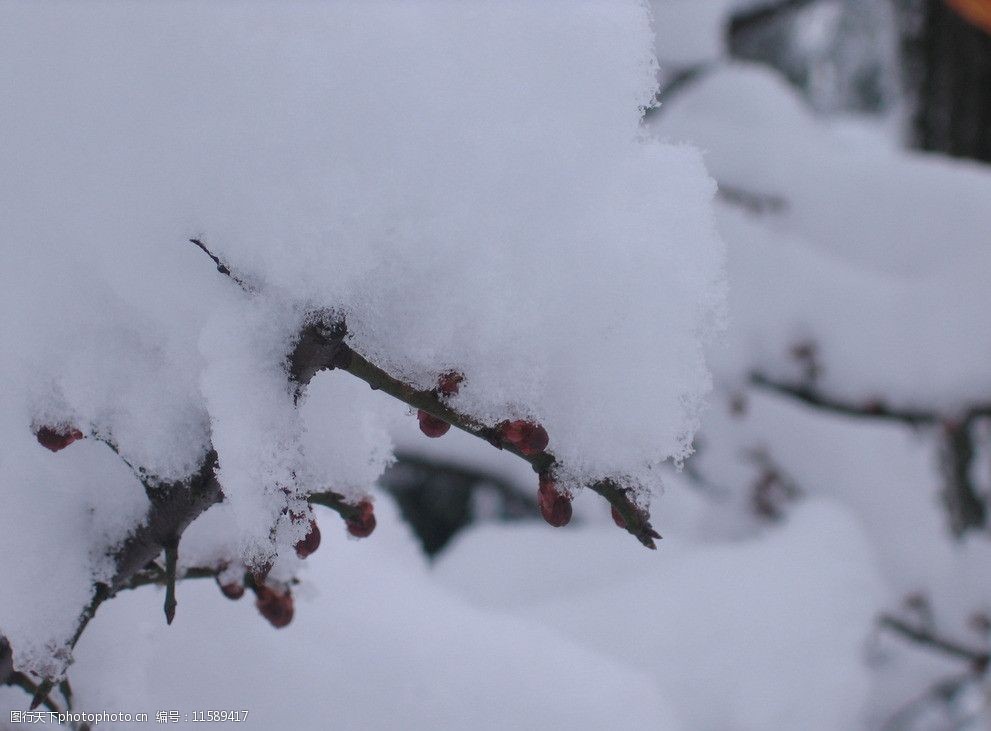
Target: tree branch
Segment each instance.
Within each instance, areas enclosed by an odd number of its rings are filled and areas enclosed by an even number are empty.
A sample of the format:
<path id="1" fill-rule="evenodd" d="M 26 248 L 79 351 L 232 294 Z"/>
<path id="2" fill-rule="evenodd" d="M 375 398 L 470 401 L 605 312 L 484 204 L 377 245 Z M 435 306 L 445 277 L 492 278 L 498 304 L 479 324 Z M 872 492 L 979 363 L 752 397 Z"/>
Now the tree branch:
<path id="1" fill-rule="evenodd" d="M 970 673 L 939 679 L 916 697 L 910 700 L 897 710 L 880 726 L 879 731 L 903 731 L 912 727 L 912 722 L 914 718 L 923 712 L 930 703 L 937 702 L 947 707 L 972 678 Z M 960 728 L 958 725 L 952 728 Z"/>
<path id="2" fill-rule="evenodd" d="M 727 203 L 742 208 L 755 215 L 761 215 L 765 213 L 776 214 L 782 213 L 788 209 L 788 203 L 783 197 L 773 194 L 752 191 L 722 182 L 718 182 L 717 196 Z"/>
<path id="3" fill-rule="evenodd" d="M 303 387 L 314 374 L 325 369 L 341 369 L 362 380 L 375 390 L 380 390 L 415 409 L 421 410 L 528 462 L 537 474 L 552 472 L 556 462 L 554 455 L 545 451 L 528 455 L 512 444 L 501 439 L 498 430 L 483 424 L 449 406 L 435 390 L 420 390 L 394 377 L 368 360 L 343 342 L 342 331 L 347 331 L 342 321 L 308 327 L 305 331 L 305 347 L 297 347 L 290 357 L 290 372 L 308 374 L 308 378 L 300 382 Z M 623 518 L 627 530 L 648 548 L 657 548 L 653 540 L 661 537 L 651 526 L 648 513 L 633 503 L 626 489 L 612 480 L 602 480 L 586 486 L 607 500 Z"/>
<path id="4" fill-rule="evenodd" d="M 968 662 L 975 673 L 982 674 L 987 670 L 991 656 L 988 651 L 976 650 L 954 641 L 940 636 L 926 628 L 916 627 L 894 616 L 885 614 L 880 617 L 878 621 L 879 626 L 889 630 L 915 643 L 932 648 L 952 657 Z"/>
<path id="5" fill-rule="evenodd" d="M 343 495 L 337 493 L 332 491 L 327 491 L 310 494 L 307 499 L 311 504 L 321 505 L 337 512 L 342 518 L 346 522 L 358 519 L 361 515 L 362 509 L 358 505 L 347 502 Z"/>
<path id="6" fill-rule="evenodd" d="M 212 253 L 200 239 L 192 238 L 188 240 L 199 248 L 209 257 L 214 261 L 218 272 L 228 277 L 234 282 L 243 290 L 250 293 L 253 289 L 232 272 L 229 267 L 225 265 L 219 257 Z"/>
<path id="7" fill-rule="evenodd" d="M 958 536 L 971 529 L 982 529 L 987 523 L 987 507 L 972 480 L 971 471 L 976 452 L 973 442 L 973 426 L 977 419 L 991 416 L 991 404 L 981 403 L 970 406 L 959 418 L 949 418 L 935 411 L 893 408 L 880 401 L 871 401 L 859 404 L 828 396 L 808 384 L 792 384 L 776 381 L 758 372 L 752 372 L 749 380 L 752 385 L 799 401 L 820 410 L 855 418 L 890 420 L 914 427 L 925 426 L 936 426 L 940 428 L 940 467 L 943 474 L 942 498 L 948 513 L 951 531 Z"/>
<path id="8" fill-rule="evenodd" d="M 971 426 L 972 418 L 961 422 L 943 422 L 939 435 L 940 443 L 940 465 L 943 476 L 942 500 L 949 516 L 951 530 L 955 535 L 960 536 L 969 529 L 980 529 L 986 524 L 987 508 L 979 496 L 972 479 L 971 470 L 975 455 L 974 439 Z"/>
<path id="9" fill-rule="evenodd" d="M 174 619 L 177 605 L 177 601 L 175 595 L 178 554 L 178 538 L 172 538 L 167 541 L 164 546 L 166 565 L 165 581 L 166 593 L 164 608 L 167 624 L 171 625 Z"/>
<path id="10" fill-rule="evenodd" d="M 855 418 L 893 420 L 912 426 L 935 424 L 939 418 L 934 412 L 914 409 L 895 409 L 879 401 L 860 403 L 849 402 L 826 395 L 806 384 L 792 384 L 774 380 L 758 372 L 751 372 L 749 382 L 756 387 L 795 399 L 817 409 Z"/>
<path id="11" fill-rule="evenodd" d="M 778 17 L 784 16 L 802 9 L 819 1 L 820 0 L 779 0 L 775 2 L 761 5 L 740 11 L 734 14 L 730 20 L 727 32 L 731 39 L 748 32 L 757 27 L 761 26 Z"/>
<path id="12" fill-rule="evenodd" d="M 216 477 L 219 456 L 211 447 L 198 471 L 185 481 L 163 482 L 123 457 L 113 439 L 94 432 L 92 436 L 105 444 L 124 461 L 144 487 L 150 503 L 145 520 L 121 545 L 114 554 L 115 572 L 109 584 L 96 584 L 89 605 L 81 612 L 76 629 L 67 646 L 71 652 L 101 604 L 119 591 L 151 583 L 165 583 L 167 589 L 165 607 L 166 620 L 171 623 L 176 606 L 175 591 L 178 543 L 186 527 L 210 507 L 223 500 L 222 488 Z M 302 329 L 286 364 L 288 379 L 297 384 L 296 398 L 319 370 L 339 368 L 415 408 L 420 409 L 527 461 L 538 474 L 550 473 L 557 462 L 547 451 L 526 455 L 513 444 L 503 441 L 496 429 L 486 426 L 448 406 L 436 391 L 420 391 L 386 373 L 344 343 L 347 331 L 343 318 L 324 313 Z M 603 480 L 587 486 L 607 499 L 625 522 L 627 530 L 648 548 L 655 548 L 654 539 L 661 538 L 650 525 L 648 512 L 634 504 L 627 489 L 610 480 Z M 363 506 L 347 503 L 342 495 L 329 491 L 309 495 L 309 502 L 326 506 L 337 511 L 347 523 L 362 519 Z M 249 294 L 254 291 L 200 240 L 189 240 L 211 258 L 218 270 Z M 36 689 L 31 707 L 50 702 L 48 695 L 58 678 L 43 679 Z M 13 671 L 9 652 L 0 652 L 0 684 L 20 675 Z M 149 568 L 164 549 L 167 553 L 165 573 Z M 188 578 L 217 575 L 213 569 L 195 569 L 185 573 Z"/>
<path id="13" fill-rule="evenodd" d="M 159 555 L 167 544 L 177 539 L 191 522 L 211 506 L 223 500 L 222 489 L 214 474 L 217 466 L 217 453 L 211 450 L 206 456 L 198 472 L 186 481 L 172 483 L 156 482 L 150 509 L 142 526 L 128 537 L 116 554 L 116 571 L 109 590 L 112 595 L 133 576 Z"/>
<path id="14" fill-rule="evenodd" d="M 131 578 L 157 557 L 167 545 L 183 532 L 190 523 L 212 505 L 222 500 L 222 490 L 215 477 L 217 454 L 211 450 L 207 455 L 199 471 L 186 481 L 169 483 L 147 479 L 146 488 L 151 503 L 143 523 L 123 543 L 116 552 L 114 558 L 116 570 L 110 584 L 96 584 L 90 602 L 81 614 L 75 631 L 68 644 L 68 650 L 73 650 L 81 635 L 101 604 L 122 588 L 127 588 Z M 46 700 L 57 679 L 49 678 L 40 683 L 30 707 L 35 708 Z M 102 440 L 113 449 L 113 443 Z"/>

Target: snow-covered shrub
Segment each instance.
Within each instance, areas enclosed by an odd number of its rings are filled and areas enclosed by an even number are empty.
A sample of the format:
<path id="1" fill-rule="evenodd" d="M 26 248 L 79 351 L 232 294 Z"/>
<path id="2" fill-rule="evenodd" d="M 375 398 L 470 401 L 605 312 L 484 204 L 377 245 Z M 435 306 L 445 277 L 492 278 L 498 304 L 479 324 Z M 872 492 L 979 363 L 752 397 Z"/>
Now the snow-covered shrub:
<path id="1" fill-rule="evenodd" d="M 174 577 L 215 575 L 231 596 L 247 581 L 273 625 L 292 619 L 288 586 L 319 538 L 311 504 L 329 505 L 342 514 L 352 535 L 367 535 L 374 523 L 367 491 L 390 459 L 391 394 L 420 412 L 422 430 L 438 435 L 449 422 L 527 460 L 541 473 L 541 505 L 550 522 L 566 522 L 573 493 L 588 486 L 608 499 L 620 523 L 647 545 L 656 537 L 645 509 L 662 463 L 687 457 L 710 383 L 703 347 L 722 319 L 721 245 L 709 207 L 715 188 L 694 149 L 647 139 L 639 123 L 654 96 L 656 62 L 646 9 L 629 2 L 208 3 L 10 2 L 0 3 L 0 277 L 1 407 L 0 630 L 13 649 L 13 670 L 58 681 L 79 634 L 103 599 L 140 583 L 167 583 L 166 614 L 175 613 Z"/>

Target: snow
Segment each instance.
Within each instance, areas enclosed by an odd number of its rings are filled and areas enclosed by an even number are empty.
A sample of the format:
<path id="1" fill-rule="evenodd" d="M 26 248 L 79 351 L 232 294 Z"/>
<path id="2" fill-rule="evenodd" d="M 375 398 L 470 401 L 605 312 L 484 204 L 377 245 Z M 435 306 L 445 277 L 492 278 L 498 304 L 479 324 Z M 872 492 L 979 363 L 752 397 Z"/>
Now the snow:
<path id="1" fill-rule="evenodd" d="M 513 617 L 473 607 L 435 583 L 414 542 L 387 502 L 380 501 L 380 525 L 373 540 L 349 541 L 337 517 L 325 510 L 324 544 L 307 562 L 307 594 L 296 599 L 296 617 L 286 629 L 276 631 L 268 626 L 251 605 L 250 594 L 236 603 L 224 598 L 212 581 L 187 581 L 180 586 L 180 610 L 171 628 L 160 621 L 161 591 L 146 588 L 123 594 L 102 609 L 77 648 L 73 688 L 79 709 L 113 709 L 133 713 L 175 709 L 188 716 L 193 709 L 249 709 L 247 728 L 340 729 L 413 728 L 556 728 L 601 729 L 628 715 L 650 728 L 680 731 L 675 709 L 647 675 L 609 659 L 540 621 Z M 0 688 L 0 702 L 22 703 L 10 692 Z M 196 728 L 193 722 L 170 724 L 173 728 Z M 129 724 L 100 724 L 99 728 L 129 728 Z M 122 642 L 121 627 L 127 627 L 127 640 Z"/>
<path id="2" fill-rule="evenodd" d="M 233 3 L 3 2 L 0 6 L 0 169 L 0 236 L 5 258 L 0 284 L 3 398 L 2 490 L 45 497 L 12 499 L 2 515 L 5 541 L 34 550 L 8 552 L 0 563 L 0 579 L 40 573 L 70 554 L 62 579 L 73 586 L 59 610 L 39 587 L 0 608 L 0 629 L 11 641 L 19 669 L 57 673 L 89 580 L 140 515 L 140 485 L 121 476 L 127 507 L 112 531 L 66 530 L 79 504 L 59 503 L 51 486 L 95 485 L 111 457 L 80 469 L 29 444 L 31 426 L 61 424 L 113 441 L 123 458 L 162 481 L 178 481 L 196 471 L 211 448 L 217 450 L 225 506 L 212 521 L 234 561 L 264 567 L 300 538 L 304 493 L 332 488 L 353 499 L 365 494 L 390 458 L 384 432 L 392 416 L 362 397 L 316 415 L 310 393 L 297 410 L 282 366 L 303 321 L 314 311 L 345 315 L 352 347 L 394 375 L 425 389 L 451 367 L 466 377 L 451 405 L 485 424 L 524 417 L 544 424 L 568 489 L 608 476 L 648 493 L 659 488 L 658 465 L 687 456 L 711 384 L 703 350 L 723 318 L 723 249 L 712 214 L 713 183 L 693 148 L 659 143 L 644 136 L 640 118 L 654 97 L 656 65 L 647 8 L 627 0 L 607 3 Z M 196 237 L 222 257 L 251 292 L 222 277 L 188 239 Z M 116 485 L 85 493 L 98 516 L 116 512 Z M 47 660 L 27 647 L 49 647 L 61 660 Z M 55 523 L 40 541 L 37 515 Z"/>
<path id="3" fill-rule="evenodd" d="M 686 67 L 716 61 L 723 56 L 725 49 L 724 36 L 727 14 L 736 0 L 708 0 L 701 2 L 694 0 L 653 0 L 651 7 L 656 38 L 656 50 L 662 73 L 673 67 Z"/>
<path id="4" fill-rule="evenodd" d="M 645 7 L 638 2 L 137 3 L 0 0 L 0 383 L 0 583 L 0 635 L 11 639 L 18 669 L 50 676 L 69 670 L 79 711 L 247 708 L 254 728 L 611 728 L 618 723 L 673 731 L 890 728 L 901 717 L 906 731 L 988 726 L 988 677 L 974 674 L 953 702 L 910 705 L 967 664 L 877 625 L 890 613 L 978 651 L 989 646 L 972 619 L 991 610 L 987 530 L 952 537 L 940 499 L 939 422 L 989 399 L 988 292 L 991 173 L 986 166 L 900 150 L 891 120 L 822 115 L 847 79 L 814 79 L 804 98 L 773 70 L 727 59 L 723 36 L 728 14 L 752 0 L 652 0 L 657 62 Z M 312 311 L 345 314 L 353 348 L 420 388 L 451 368 L 466 376 L 451 405 L 485 423 L 525 417 L 546 425 L 568 489 L 604 474 L 650 488 L 659 550 L 642 552 L 615 526 L 599 496 L 578 491 L 571 525 L 554 531 L 537 519 L 506 524 L 485 517 L 428 564 L 388 496 L 373 487 L 397 449 L 491 473 L 533 495 L 537 481 L 530 466 L 461 431 L 425 440 L 410 409 L 338 371 L 317 374 L 297 404 L 283 368 L 294 337 Z M 103 605 L 70 658 L 66 646 L 95 583 L 112 577 L 112 552 L 142 520 L 149 502 L 131 471 L 97 436 L 114 442 L 124 458 L 165 480 L 183 479 L 215 448 L 226 499 L 196 520 L 180 542 L 180 569 L 226 566 L 225 581 L 271 561 L 270 582 L 293 587 L 295 618 L 275 631 L 246 598 L 231 603 L 210 579 L 179 582 L 177 620 L 165 627 L 160 587 L 126 591 Z M 794 28 L 795 61 L 828 74 L 872 62 L 889 48 L 847 48 L 830 62 L 850 18 L 878 16 L 880 3 L 823 3 Z M 315 507 L 323 544 L 304 562 L 290 548 L 308 528 L 310 489 L 374 499 L 379 528 L 366 540 L 350 538 L 336 513 Z M 752 385 L 753 371 L 862 407 L 878 403 L 933 412 L 936 424 L 919 426 L 821 411 Z M 976 452 L 970 475 L 982 500 L 990 491 L 991 419 L 971 424 Z M 770 516 L 754 511 L 754 494 L 771 468 L 795 487 Z M 697 64 L 706 68 L 640 124 L 660 79 Z M 31 429 L 78 426 L 88 437 L 53 455 L 37 443 Z M 251 293 L 221 275 L 187 239 L 197 236 L 224 258 Z M 22 690 L 0 686 L 0 712 L 27 707 Z M 814 345 L 814 378 L 793 349 Z M 759 212 L 740 205 L 740 196 L 769 203 Z"/>
<path id="5" fill-rule="evenodd" d="M 667 105 L 651 127 L 660 138 L 696 144 L 705 150 L 707 166 L 722 185 L 784 200 L 784 208 L 768 222 L 726 206 L 719 212 L 720 230 L 727 241 L 731 298 L 730 346 L 714 354 L 716 369 L 728 380 L 741 375 L 740 363 L 785 381 L 799 381 L 788 356 L 791 347 L 808 339 L 816 344 L 822 372 L 817 386 L 827 393 L 861 404 L 879 398 L 892 405 L 933 410 L 949 415 L 986 397 L 991 385 L 984 365 L 991 356 L 991 338 L 985 320 L 990 301 L 984 283 L 991 259 L 983 232 L 991 229 L 991 174 L 976 164 L 899 151 L 867 134 L 836 133 L 805 108 L 795 92 L 771 72 L 750 65 L 731 64 L 706 76 Z"/>
<path id="6" fill-rule="evenodd" d="M 79 708 L 153 713 L 162 709 L 248 708 L 257 727 L 338 728 L 604 728 L 627 716 L 652 729 L 855 728 L 870 681 L 862 660 L 882 591 L 869 541 L 853 515 L 832 501 L 808 502 L 786 524 L 752 540 L 711 541 L 688 535 L 692 517 L 691 492 L 684 489 L 667 506 L 673 522 L 684 522 L 685 534 L 665 540 L 664 556 L 630 552 L 614 531 L 598 524 L 557 532 L 538 527 L 485 526 L 464 536 L 431 571 L 388 502 L 379 500 L 380 533 L 372 540 L 348 541 L 336 516 L 321 511 L 325 543 L 306 563 L 292 625 L 272 631 L 251 605 L 250 595 L 236 603 L 223 598 L 212 580 L 181 583 L 176 623 L 166 628 L 159 618 L 161 590 L 147 588 L 125 593 L 103 607 L 77 648 L 73 688 Z"/>
<path id="7" fill-rule="evenodd" d="M 691 466 L 710 505 L 704 513 L 706 534 L 753 538 L 766 530 L 758 519 L 744 520 L 764 469 L 749 456 L 759 451 L 800 490 L 801 498 L 783 503 L 781 522 L 791 525 L 804 500 L 834 500 L 846 507 L 867 536 L 885 592 L 874 597 L 877 615 L 887 612 L 926 626 L 968 647 L 986 647 L 986 638 L 974 631 L 970 618 L 990 607 L 987 533 L 979 530 L 954 541 L 941 500 L 943 478 L 939 471 L 939 424 L 986 400 L 990 385 L 984 366 L 991 352 L 986 326 L 988 254 L 984 232 L 990 229 L 991 174 L 986 166 L 901 150 L 892 142 L 890 121 L 818 117 L 779 75 L 763 67 L 726 61 L 684 88 L 650 119 L 651 132 L 661 139 L 701 146 L 707 166 L 727 194 L 717 207 L 718 228 L 727 243 L 730 317 L 727 342 L 710 353 L 720 407 L 709 412 Z M 986 723 L 985 680 L 976 680 L 960 700 L 942 706 L 932 699 L 915 709 L 908 704 L 962 671 L 961 663 L 887 632 L 877 631 L 862 656 L 872 687 L 866 696 L 847 696 L 840 704 L 863 703 L 859 719 L 831 726 L 876 729 L 901 717 L 906 728 L 941 728 Z M 902 423 L 832 414 L 750 386 L 754 371 L 785 383 L 808 386 L 827 397 L 863 410 L 873 403 L 933 413 L 937 424 L 912 429 Z M 970 472 L 979 495 L 986 495 L 987 428 L 972 424 L 977 454 Z M 812 376 L 793 348 L 811 343 L 817 368 Z M 771 203 L 755 212 L 733 200 L 740 192 Z M 912 596 L 924 598 L 931 620 L 904 604 Z M 815 696 L 818 686 L 806 684 L 802 700 Z"/>
<path id="8" fill-rule="evenodd" d="M 875 606 L 885 598 L 868 537 L 851 513 L 830 502 L 808 502 L 795 512 L 785 526 L 755 540 L 698 543 L 679 536 L 665 538 L 662 557 L 629 558 L 607 526 L 591 527 L 560 537 L 539 529 L 488 527 L 471 533 L 438 563 L 439 578 L 482 607 L 501 606 L 515 616 L 537 619 L 612 658 L 649 672 L 659 690 L 671 698 L 688 729 L 855 728 L 870 677 L 859 659 L 873 626 Z M 667 495 L 663 508 L 678 510 L 676 496 Z"/>

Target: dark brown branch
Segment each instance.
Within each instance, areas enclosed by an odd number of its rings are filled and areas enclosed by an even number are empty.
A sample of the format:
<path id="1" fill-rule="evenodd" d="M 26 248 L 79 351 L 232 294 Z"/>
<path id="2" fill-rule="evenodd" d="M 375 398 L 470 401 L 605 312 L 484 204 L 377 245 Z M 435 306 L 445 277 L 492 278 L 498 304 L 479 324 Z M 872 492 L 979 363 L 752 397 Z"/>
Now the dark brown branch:
<path id="1" fill-rule="evenodd" d="M 49 697 L 48 690 L 41 695 L 43 684 L 39 685 L 34 683 L 28 676 L 20 672 L 14 672 L 8 678 L 5 684 L 11 686 L 20 688 L 32 698 L 31 708 L 35 708 L 39 705 L 42 705 L 50 711 L 54 713 L 61 713 L 62 709 Z M 36 704 L 33 699 L 40 699 Z"/>
<path id="2" fill-rule="evenodd" d="M 343 495 L 330 491 L 310 494 L 307 500 L 312 504 L 321 505 L 331 509 L 338 513 L 345 522 L 357 519 L 360 517 L 362 510 L 358 505 L 347 502 Z"/>
<path id="3" fill-rule="evenodd" d="M 347 333 L 346 325 L 342 319 L 330 317 L 326 319 L 321 318 L 305 326 L 300 335 L 293 350 L 289 355 L 287 368 L 291 380 L 301 388 L 308 384 L 318 371 L 336 365 L 339 358 L 346 359 L 349 352 L 343 343 Z"/>
<path id="4" fill-rule="evenodd" d="M 369 384 L 371 388 L 381 391 L 416 409 L 424 411 L 460 429 L 528 462 L 537 473 L 552 472 L 556 464 L 554 455 L 546 451 L 527 456 L 515 446 L 500 439 L 497 431 L 450 407 L 435 390 L 420 390 L 396 378 L 369 361 L 337 337 L 343 325 L 335 323 L 307 328 L 306 338 L 317 340 L 303 348 L 297 347 L 290 359 L 290 373 L 309 374 L 310 378 L 321 370 L 338 368 L 345 371 Z M 648 548 L 657 548 L 653 540 L 661 537 L 651 526 L 647 512 L 633 503 L 626 488 L 611 480 L 602 480 L 587 486 L 607 500 L 622 517 L 629 532 Z M 314 355 L 316 359 L 301 362 L 306 354 Z M 307 379 L 299 382 L 306 385 Z M 320 339 L 326 340 L 321 346 Z"/>
<path id="5" fill-rule="evenodd" d="M 916 627 L 892 615 L 882 615 L 878 621 L 880 627 L 887 629 L 915 643 L 932 648 L 952 657 L 963 660 L 969 663 L 974 672 L 981 674 L 987 670 L 990 658 L 989 652 L 985 650 L 977 650 L 941 636 L 926 628 Z"/>
<path id="6" fill-rule="evenodd" d="M 949 705 L 957 694 L 973 679 L 970 673 L 956 675 L 938 680 L 916 697 L 911 699 L 889 717 L 880 727 L 878 731 L 902 731 L 912 727 L 912 720 L 926 709 L 928 705 L 934 702 L 945 705 Z"/>
<path id="7" fill-rule="evenodd" d="M 749 379 L 752 385 L 796 399 L 818 409 L 856 418 L 894 420 L 913 426 L 920 426 L 937 424 L 949 420 L 945 416 L 931 410 L 891 407 L 882 401 L 872 400 L 861 403 L 847 401 L 825 394 L 807 384 L 796 384 L 774 380 L 759 372 L 751 372 Z M 959 419 L 968 424 L 978 418 L 991 417 L 991 403 L 981 403 L 974 405 L 965 410 Z"/>
<path id="8" fill-rule="evenodd" d="M 116 555 L 116 572 L 110 588 L 111 593 L 116 592 L 133 576 L 159 555 L 167 544 L 181 535 L 191 522 L 211 506 L 222 500 L 222 489 L 215 476 L 218 456 L 214 450 L 207 454 L 199 471 L 186 481 L 171 483 L 158 482 L 152 503 L 144 523 L 123 543 Z"/>
<path id="9" fill-rule="evenodd" d="M 958 536 L 971 529 L 982 529 L 987 523 L 987 507 L 972 479 L 971 470 L 975 456 L 973 429 L 975 420 L 991 416 L 991 404 L 983 403 L 976 404 L 965 410 L 960 417 L 953 419 L 933 411 L 891 407 L 880 401 L 875 400 L 864 403 L 855 403 L 828 396 L 808 384 L 791 384 L 773 380 L 756 371 L 749 377 L 752 385 L 799 401 L 820 410 L 855 418 L 890 420 L 914 427 L 927 426 L 939 426 L 940 452 L 940 465 L 943 476 L 942 498 L 948 513 L 951 531 Z"/>
<path id="10" fill-rule="evenodd" d="M 798 11 L 819 1 L 820 0 L 779 0 L 773 3 L 761 5 L 735 13 L 730 20 L 727 32 L 731 39 L 746 33 L 775 19 Z"/>
<path id="11" fill-rule="evenodd" d="M 212 259 L 216 266 L 218 272 L 229 278 L 243 290 L 247 292 L 251 292 L 252 288 L 236 275 L 232 273 L 229 267 L 225 265 L 221 259 L 210 251 L 206 245 L 199 239 L 192 238 L 188 240 L 202 250 L 206 255 Z"/>
<path id="12" fill-rule="evenodd" d="M 938 422 L 938 416 L 932 411 L 910 409 L 895 409 L 879 401 L 860 403 L 849 402 L 826 395 L 805 384 L 792 384 L 774 380 L 758 372 L 752 372 L 749 379 L 752 385 L 795 399 L 817 409 L 855 418 L 893 420 L 912 426 L 929 425 Z"/>
<path id="13" fill-rule="evenodd" d="M 778 195 L 753 191 L 731 185 L 723 182 L 718 182 L 717 196 L 727 203 L 744 209 L 759 216 L 765 213 L 779 214 L 788 209 L 788 203 L 784 198 Z"/>
<path id="14" fill-rule="evenodd" d="M 54 713 L 63 713 L 62 709 L 49 697 L 50 688 L 44 681 L 40 684 L 36 683 L 26 674 L 13 670 L 12 648 L 6 638 L 0 636 L 0 686 L 8 686 L 21 688 L 31 699 L 32 709 L 42 704 L 50 711 Z M 71 690 L 67 683 L 60 686 L 67 703 L 67 708 L 71 710 Z M 69 724 L 73 728 L 77 728 L 76 724 Z"/>
<path id="15" fill-rule="evenodd" d="M 167 566 L 164 577 L 167 591 L 164 611 L 170 623 L 175 611 L 176 554 L 178 541 L 186 527 L 207 509 L 223 499 L 222 489 L 216 478 L 217 454 L 212 449 L 206 456 L 199 471 L 188 480 L 170 483 L 159 480 L 124 459 L 113 440 L 94 433 L 129 466 L 145 488 L 151 505 L 144 521 L 123 543 L 114 556 L 116 571 L 109 585 L 96 584 L 90 603 L 82 612 L 68 647 L 72 649 L 101 604 L 121 590 L 161 580 L 157 572 L 148 568 L 165 548 Z M 544 452 L 526 455 L 513 445 L 501 441 L 495 430 L 479 423 L 449 407 L 435 391 L 421 391 L 393 377 L 345 345 L 346 328 L 342 319 L 326 316 L 316 318 L 303 329 L 286 363 L 288 378 L 297 384 L 297 396 L 319 370 L 340 368 L 413 407 L 418 408 L 525 460 L 539 473 L 551 472 L 555 464 L 554 455 Z M 650 525 L 648 513 L 633 503 L 626 489 L 608 479 L 588 486 L 609 501 L 626 523 L 627 530 L 650 548 L 655 548 L 654 539 L 661 538 Z M 340 494 L 327 492 L 310 495 L 309 502 L 325 505 L 338 512 L 346 521 L 360 517 L 361 507 L 346 502 Z M 253 291 L 199 239 L 189 240 L 210 257 L 219 271 L 249 293 Z M 54 679 L 45 679 L 37 689 L 32 708 L 45 701 L 54 683 Z"/>
<path id="16" fill-rule="evenodd" d="M 110 585 L 96 584 L 90 603 L 81 614 L 75 631 L 67 646 L 70 650 L 74 648 L 81 635 L 101 604 L 121 589 L 128 588 L 130 580 L 158 556 L 166 545 L 180 535 L 190 523 L 212 505 L 222 500 L 221 488 L 215 477 L 217 454 L 212 451 L 207 454 L 199 471 L 186 481 L 168 483 L 149 479 L 146 489 L 151 485 L 149 492 L 150 506 L 143 523 L 127 538 L 114 555 L 116 570 Z M 54 679 L 45 679 L 38 687 L 32 705 L 32 709 L 45 702 L 54 685 Z"/>
<path id="17" fill-rule="evenodd" d="M 177 605 L 175 593 L 176 589 L 176 578 L 178 554 L 178 538 L 171 538 L 164 545 L 165 558 L 166 562 L 165 578 L 166 594 L 164 604 L 164 611 L 167 621 L 170 626 L 174 619 Z"/>
<path id="18" fill-rule="evenodd" d="M 145 586 L 152 585 L 166 587 L 168 582 L 167 572 L 156 563 L 152 562 L 141 571 L 133 575 L 128 582 L 120 587 L 119 591 L 136 589 Z M 193 567 L 176 573 L 176 582 L 195 579 L 209 578 L 216 579 L 222 571 L 222 567 L 207 568 L 203 567 Z"/>
<path id="19" fill-rule="evenodd" d="M 0 635 L 0 685 L 6 685 L 9 677 L 14 673 L 13 664 L 12 650 L 8 640 L 4 636 Z"/>
<path id="20" fill-rule="evenodd" d="M 943 476 L 942 501 L 949 517 L 951 531 L 959 537 L 969 529 L 980 529 L 986 524 L 987 514 L 986 506 L 979 496 L 971 474 L 971 470 L 975 456 L 975 446 L 970 420 L 959 422 L 944 422 L 940 431 L 940 465 Z"/>

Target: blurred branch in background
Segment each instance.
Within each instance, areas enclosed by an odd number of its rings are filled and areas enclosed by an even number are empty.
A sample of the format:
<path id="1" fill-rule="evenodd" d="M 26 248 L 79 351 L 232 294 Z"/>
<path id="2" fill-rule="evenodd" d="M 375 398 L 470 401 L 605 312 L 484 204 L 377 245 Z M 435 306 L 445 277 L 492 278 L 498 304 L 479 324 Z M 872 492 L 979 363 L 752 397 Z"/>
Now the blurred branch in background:
<path id="1" fill-rule="evenodd" d="M 794 384 L 775 380 L 759 372 L 753 372 L 749 378 L 752 385 L 798 401 L 814 408 L 853 418 L 893 420 L 911 427 L 936 427 L 940 450 L 940 465 L 943 478 L 942 498 L 947 512 L 951 531 L 958 537 L 970 530 L 983 530 L 987 524 L 987 506 L 973 479 L 973 465 L 975 458 L 975 425 L 979 419 L 991 416 L 991 403 L 974 404 L 956 419 L 931 411 L 893 407 L 878 399 L 861 403 L 850 402 L 823 393 L 810 383 Z"/>
<path id="2" fill-rule="evenodd" d="M 968 691 L 979 695 L 991 661 L 988 645 L 988 639 L 991 622 L 985 614 L 974 614 L 969 625 L 981 637 L 980 646 L 952 639 L 937 629 L 933 612 L 928 599 L 924 594 L 913 594 L 905 598 L 904 609 L 915 618 L 908 619 L 890 614 L 882 614 L 878 620 L 878 627 L 888 633 L 919 647 L 954 661 L 966 663 L 966 669 L 938 679 L 895 711 L 880 727 L 881 731 L 907 731 L 914 728 L 933 728 L 929 725 L 919 726 L 926 718 L 938 714 L 944 721 L 940 728 L 967 728 L 976 718 L 966 701 Z"/>
<path id="3" fill-rule="evenodd" d="M 780 0 L 776 2 L 743 9 L 731 18 L 728 28 L 728 35 L 732 43 L 746 37 L 748 33 L 758 32 L 769 25 L 784 19 L 789 19 L 796 12 L 822 0 Z"/>
<path id="4" fill-rule="evenodd" d="M 664 103 L 730 59 L 755 62 L 774 68 L 801 91 L 811 107 L 820 112 L 896 113 L 907 117 L 908 142 L 914 147 L 987 162 L 991 161 L 991 4 L 985 0 L 783 0 L 741 8 L 727 18 L 724 29 L 725 57 L 682 64 L 666 60 L 658 99 Z"/>
<path id="5" fill-rule="evenodd" d="M 397 460 L 380 479 L 380 484 L 396 501 L 404 518 L 411 526 L 427 555 L 433 556 L 440 552 L 457 533 L 479 519 L 490 518 L 508 521 L 534 518 L 538 513 L 533 491 L 514 484 L 493 473 L 471 466 L 448 460 L 439 460 L 408 452 L 397 452 Z"/>
<path id="6" fill-rule="evenodd" d="M 883 615 L 879 620 L 879 627 L 893 632 L 912 642 L 919 644 L 955 658 L 969 663 L 974 673 L 983 674 L 988 669 L 989 659 L 989 653 L 987 649 L 977 649 L 947 638 L 928 627 L 918 626 L 892 615 Z"/>
<path id="7" fill-rule="evenodd" d="M 897 88 L 896 55 L 893 44 L 884 43 L 884 39 L 890 35 L 891 10 L 883 0 L 780 0 L 772 3 L 759 3 L 741 9 L 729 18 L 725 31 L 726 46 L 732 58 L 763 63 L 778 69 L 791 83 L 803 91 L 812 107 L 823 112 L 850 111 L 875 113 L 888 108 L 894 100 Z"/>
<path id="8" fill-rule="evenodd" d="M 749 190 L 728 184 L 724 182 L 719 182 L 717 193 L 719 199 L 727 203 L 741 208 L 755 215 L 780 214 L 786 211 L 788 207 L 788 202 L 780 196 Z"/>

